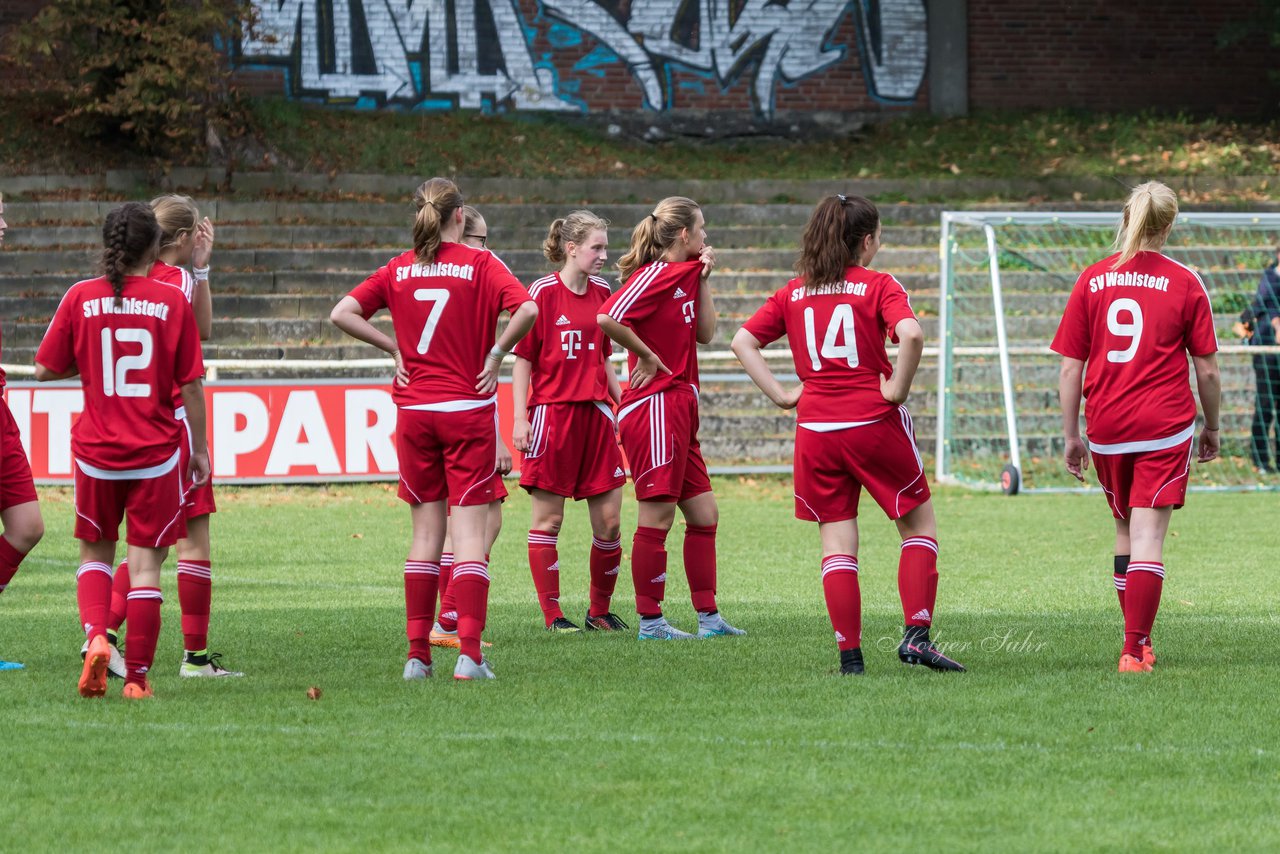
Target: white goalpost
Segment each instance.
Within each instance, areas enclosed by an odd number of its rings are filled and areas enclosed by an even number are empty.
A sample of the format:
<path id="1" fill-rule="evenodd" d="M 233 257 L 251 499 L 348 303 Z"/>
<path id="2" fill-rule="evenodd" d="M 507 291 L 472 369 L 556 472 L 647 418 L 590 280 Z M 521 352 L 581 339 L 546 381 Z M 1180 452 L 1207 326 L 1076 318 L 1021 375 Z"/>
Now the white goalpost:
<path id="1" fill-rule="evenodd" d="M 935 434 L 935 480 L 1009 492 L 1064 491 L 1081 487 L 1063 468 L 1056 374 L 1061 359 L 1048 348 L 1073 284 L 1082 269 L 1107 255 L 1120 220 L 1119 212 L 968 211 L 944 211 L 941 216 L 937 318 L 939 342 Z M 1276 422 L 1260 440 L 1256 407 L 1271 408 L 1266 389 L 1280 384 L 1280 346 L 1254 346 L 1241 337 L 1239 324 L 1255 308 L 1263 266 L 1273 262 L 1280 241 L 1280 213 L 1180 213 L 1165 253 L 1199 272 L 1213 300 L 1223 382 L 1223 460 L 1193 469 L 1191 489 L 1280 489 L 1280 480 L 1270 469 L 1280 465 Z M 1271 467 L 1262 465 L 1265 451 Z"/>

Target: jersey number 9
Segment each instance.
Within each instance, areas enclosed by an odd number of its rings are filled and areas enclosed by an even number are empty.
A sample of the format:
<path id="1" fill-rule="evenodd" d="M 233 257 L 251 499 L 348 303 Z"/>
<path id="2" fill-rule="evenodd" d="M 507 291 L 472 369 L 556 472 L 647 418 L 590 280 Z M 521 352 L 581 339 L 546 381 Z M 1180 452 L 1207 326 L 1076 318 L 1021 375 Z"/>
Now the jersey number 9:
<path id="1" fill-rule="evenodd" d="M 1128 337 L 1130 341 L 1125 349 L 1115 349 L 1107 351 L 1107 360 L 1112 363 L 1126 363 L 1132 360 L 1136 354 L 1143 329 L 1143 317 L 1140 305 L 1134 299 L 1122 298 L 1112 302 L 1108 309 L 1107 318 L 1108 332 L 1118 337 Z M 1121 313 L 1129 313 L 1130 322 L 1120 322 Z"/>

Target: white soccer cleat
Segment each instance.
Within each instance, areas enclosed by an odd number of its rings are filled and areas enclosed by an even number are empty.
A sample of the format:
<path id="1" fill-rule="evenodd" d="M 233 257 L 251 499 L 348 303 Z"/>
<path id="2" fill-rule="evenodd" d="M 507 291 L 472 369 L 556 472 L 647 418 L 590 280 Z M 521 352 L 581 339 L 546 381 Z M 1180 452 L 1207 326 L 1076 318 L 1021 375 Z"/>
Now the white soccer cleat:
<path id="1" fill-rule="evenodd" d="M 196 656 L 186 652 L 179 671 L 181 677 L 190 678 L 243 677 L 245 673 L 226 669 L 220 663 L 221 653 L 215 653 L 202 656 Z"/>
<path id="2" fill-rule="evenodd" d="M 719 612 L 711 614 L 698 613 L 698 638 L 705 639 L 721 636 L 738 636 L 745 635 L 746 631 L 732 626 L 725 621 Z"/>
<path id="3" fill-rule="evenodd" d="M 460 681 L 484 680 L 495 679 L 496 677 L 487 659 L 482 658 L 478 664 L 472 658 L 464 654 L 460 654 L 455 665 L 454 679 Z"/>
<path id="4" fill-rule="evenodd" d="M 695 639 L 695 636 L 677 629 L 666 621 L 665 616 L 652 619 L 641 619 L 638 636 L 638 640 L 682 640 Z"/>
<path id="5" fill-rule="evenodd" d="M 127 678 L 127 669 L 124 658 L 115 643 L 109 643 L 110 649 L 110 655 L 107 667 L 108 675 L 111 677 L 123 679 Z M 81 650 L 82 661 L 86 656 L 88 651 L 89 643 L 87 640 Z"/>
<path id="6" fill-rule="evenodd" d="M 426 679 L 432 677 L 433 673 L 431 665 L 427 664 L 416 658 L 409 658 L 405 665 L 403 675 L 404 680 L 409 681 Z"/>

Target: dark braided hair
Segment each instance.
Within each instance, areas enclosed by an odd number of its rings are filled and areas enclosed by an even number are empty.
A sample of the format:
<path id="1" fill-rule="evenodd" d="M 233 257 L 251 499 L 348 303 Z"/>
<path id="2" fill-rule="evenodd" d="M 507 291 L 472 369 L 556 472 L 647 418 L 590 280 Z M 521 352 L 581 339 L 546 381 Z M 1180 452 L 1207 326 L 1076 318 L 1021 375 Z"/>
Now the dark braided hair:
<path id="1" fill-rule="evenodd" d="M 128 271 L 154 258 L 158 249 L 161 232 L 152 209 L 146 203 L 128 202 L 110 211 L 106 218 L 103 229 L 103 248 L 101 263 L 103 274 L 113 286 L 117 306 L 121 306 L 124 281 Z"/>

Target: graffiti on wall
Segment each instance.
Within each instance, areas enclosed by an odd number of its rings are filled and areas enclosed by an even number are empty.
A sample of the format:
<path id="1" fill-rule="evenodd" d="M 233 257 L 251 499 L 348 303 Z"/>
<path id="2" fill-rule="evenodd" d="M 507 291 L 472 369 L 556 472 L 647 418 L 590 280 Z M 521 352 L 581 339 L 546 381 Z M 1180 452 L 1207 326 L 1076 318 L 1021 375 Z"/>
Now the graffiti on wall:
<path id="1" fill-rule="evenodd" d="M 595 48 L 572 63 L 574 72 L 603 76 L 611 66 L 620 65 L 638 86 L 649 109 L 665 110 L 673 104 L 671 75 L 675 70 L 692 73 L 724 89 L 747 77 L 757 113 L 771 117 L 779 84 L 793 84 L 835 65 L 856 49 L 869 95 L 887 103 L 910 103 L 923 81 L 927 54 L 924 0 L 538 0 L 536 17 L 527 19 L 517 0 L 258 0 L 259 23 L 240 46 L 239 63 L 283 65 L 295 93 L 334 102 L 405 105 L 422 108 L 489 108 L 504 102 L 519 110 L 586 110 L 592 107 L 578 96 L 574 81 L 562 80 L 556 62 L 556 50 L 578 49 L 593 40 Z M 831 42 L 847 13 L 851 15 L 857 47 Z M 534 49 L 539 32 L 544 30 L 551 50 Z"/>

